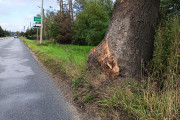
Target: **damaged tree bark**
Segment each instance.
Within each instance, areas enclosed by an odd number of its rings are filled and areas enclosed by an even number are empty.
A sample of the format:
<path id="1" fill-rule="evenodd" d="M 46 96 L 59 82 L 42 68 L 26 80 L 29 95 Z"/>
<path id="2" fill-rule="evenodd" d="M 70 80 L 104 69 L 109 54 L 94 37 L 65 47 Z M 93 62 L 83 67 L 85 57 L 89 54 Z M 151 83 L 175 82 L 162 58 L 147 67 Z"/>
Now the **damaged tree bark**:
<path id="1" fill-rule="evenodd" d="M 159 4 L 160 4 L 160 0 L 117 0 L 115 6 L 114 11 L 111 22 L 106 35 L 103 41 L 96 47 L 90 51 L 88 59 L 88 65 L 90 69 L 98 68 L 102 70 L 107 76 L 111 78 L 115 78 L 119 76 L 127 77 L 131 77 L 140 76 L 141 72 L 141 62 L 147 63 L 152 57 L 154 40 L 156 21 L 157 21 Z"/>

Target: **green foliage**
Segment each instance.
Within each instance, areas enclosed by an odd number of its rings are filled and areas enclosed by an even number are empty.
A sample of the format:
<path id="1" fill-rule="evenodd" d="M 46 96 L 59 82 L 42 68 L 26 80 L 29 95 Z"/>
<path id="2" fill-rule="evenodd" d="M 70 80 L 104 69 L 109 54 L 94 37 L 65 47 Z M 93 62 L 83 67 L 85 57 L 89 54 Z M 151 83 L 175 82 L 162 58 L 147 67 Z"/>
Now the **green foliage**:
<path id="1" fill-rule="evenodd" d="M 91 94 L 86 94 L 88 95 L 84 96 L 84 102 L 88 102 L 89 103 L 94 101 L 94 96 Z"/>
<path id="2" fill-rule="evenodd" d="M 44 25 L 46 29 L 46 31 L 45 31 L 48 37 L 48 38 L 55 37 L 56 33 L 55 35 L 52 30 L 54 30 L 52 28 L 54 21 L 55 13 L 49 10 L 46 12 L 44 23 Z M 37 14 L 37 16 L 38 16 L 38 15 Z"/>
<path id="3" fill-rule="evenodd" d="M 20 31 L 16 31 L 16 34 L 19 35 L 20 33 Z"/>
<path id="4" fill-rule="evenodd" d="M 0 25 L 0 37 L 3 37 L 4 35 L 4 31 Z"/>
<path id="5" fill-rule="evenodd" d="M 107 14 L 110 14 L 109 11 L 107 11 L 105 10 L 103 5 L 101 4 L 100 0 L 89 0 L 85 6 L 84 11 L 77 15 L 77 17 L 75 21 L 74 20 L 73 31 L 73 44 L 88 45 L 96 45 L 100 43 L 104 37 L 106 33 L 108 25 L 109 25 L 110 21 L 110 16 Z"/>
<path id="6" fill-rule="evenodd" d="M 55 15 L 54 16 L 53 22 L 50 23 L 49 30 L 50 35 L 57 41 L 55 42 L 66 44 L 70 44 L 71 42 L 71 19 L 68 13 L 65 13 L 61 15 L 59 13 Z"/>
<path id="7" fill-rule="evenodd" d="M 114 4 L 112 0 L 100 0 L 100 3 L 103 7 L 106 12 L 107 10 L 108 15 L 111 17 L 112 16 Z"/>
<path id="8" fill-rule="evenodd" d="M 10 35 L 13 34 L 9 31 L 5 30 L 4 31 L 0 25 L 0 37 L 12 36 Z"/>
<path id="9" fill-rule="evenodd" d="M 31 37 L 32 39 L 32 37 L 36 38 L 37 36 L 36 37 L 37 29 L 33 28 L 30 29 L 28 28 L 25 33 L 25 36 L 29 38 Z"/>
<path id="10" fill-rule="evenodd" d="M 178 0 L 161 0 L 161 2 L 160 11 L 164 11 L 168 13 L 168 14 L 170 13 L 174 14 L 173 13 L 177 11 L 177 13 L 180 9 L 180 1 Z"/>
<path id="11" fill-rule="evenodd" d="M 44 59 L 46 59 L 46 58 L 54 60 L 51 63 L 51 64 L 55 64 L 55 66 L 51 65 L 55 68 L 57 67 L 56 63 L 61 66 L 59 67 L 64 69 L 62 70 L 64 71 L 69 75 L 74 77 L 77 75 L 79 75 L 83 68 L 83 71 L 87 66 L 87 60 L 90 49 L 94 48 L 91 46 L 87 46 L 69 45 L 64 45 L 54 44 L 53 42 L 49 41 L 43 41 L 43 44 L 47 44 L 45 46 L 43 45 L 39 45 L 34 41 L 23 38 L 20 38 L 25 41 L 32 50 L 34 52 L 38 55 L 38 56 L 42 54 L 44 55 L 42 59 L 42 62 L 44 62 L 43 58 Z M 47 65 L 50 64 L 50 63 L 49 63 L 45 65 Z"/>
<path id="12" fill-rule="evenodd" d="M 177 16 L 175 17 L 169 18 L 165 21 L 163 22 L 163 26 L 160 26 L 157 31 L 156 33 L 157 33 L 155 41 L 155 48 L 152 63 L 152 68 L 153 74 L 157 79 L 164 78 L 159 81 L 160 82 L 162 86 L 167 75 L 170 71 L 175 73 L 172 74 L 178 74 L 178 72 L 175 68 L 178 68 L 177 65 L 179 66 L 178 60 L 179 61 L 178 55 L 180 54 L 179 48 L 180 32 L 179 34 L 180 26 L 179 16 Z M 169 67 L 171 66 L 171 70 L 169 70 Z M 172 67 L 173 65 L 174 67 L 173 69 Z"/>
<path id="13" fill-rule="evenodd" d="M 178 0 L 161 0 L 161 2 L 159 12 L 159 21 L 158 21 L 161 27 L 162 22 L 165 20 L 169 19 L 168 16 L 172 16 L 175 15 L 180 14 L 180 1 Z"/>
<path id="14" fill-rule="evenodd" d="M 78 14 L 83 11 L 87 2 L 87 0 L 74 0 L 74 5 L 73 5 L 76 12 L 76 14 Z"/>
<path id="15" fill-rule="evenodd" d="M 89 91 L 90 89 L 91 91 L 92 87 L 90 83 L 86 83 L 85 86 Z"/>
<path id="16" fill-rule="evenodd" d="M 86 81 L 81 77 L 78 77 L 78 78 L 72 81 L 73 88 L 76 90 L 79 86 L 84 85 L 82 84 Z"/>

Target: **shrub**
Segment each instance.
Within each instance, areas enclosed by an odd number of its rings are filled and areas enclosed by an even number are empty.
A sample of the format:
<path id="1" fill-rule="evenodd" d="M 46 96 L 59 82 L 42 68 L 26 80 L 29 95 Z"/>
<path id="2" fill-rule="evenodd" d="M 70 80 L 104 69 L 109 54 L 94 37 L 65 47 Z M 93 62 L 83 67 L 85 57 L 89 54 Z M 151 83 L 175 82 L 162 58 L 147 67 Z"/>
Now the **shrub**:
<path id="1" fill-rule="evenodd" d="M 105 35 L 107 30 L 107 28 L 110 22 L 110 19 L 109 12 L 105 10 L 103 6 L 100 1 L 101 0 L 91 0 L 86 3 L 83 12 L 79 13 L 74 23 L 73 28 L 73 34 L 72 36 L 73 40 L 73 44 L 86 45 L 93 45 L 91 46 L 97 45 L 101 42 Z"/>
<path id="2" fill-rule="evenodd" d="M 180 66 L 178 62 L 179 60 L 178 54 L 179 56 L 180 52 L 179 44 L 180 36 L 180 32 L 179 34 L 180 29 L 179 20 L 179 16 L 174 17 L 170 18 L 163 22 L 162 26 L 159 27 L 156 33 L 157 33 L 155 43 L 154 55 L 153 56 L 152 65 L 151 67 L 154 77 L 158 79 L 161 87 L 165 81 L 166 80 L 168 80 L 168 75 L 178 75 L 179 73 L 178 71 L 180 70 L 179 67 Z"/>

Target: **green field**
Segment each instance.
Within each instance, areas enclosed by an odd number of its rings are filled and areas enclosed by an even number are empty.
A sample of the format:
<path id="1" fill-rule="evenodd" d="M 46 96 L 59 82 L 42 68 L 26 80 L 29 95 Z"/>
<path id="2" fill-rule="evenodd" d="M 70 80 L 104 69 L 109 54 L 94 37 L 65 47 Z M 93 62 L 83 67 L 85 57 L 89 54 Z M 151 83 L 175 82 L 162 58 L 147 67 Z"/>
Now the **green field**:
<path id="1" fill-rule="evenodd" d="M 87 60 L 90 49 L 94 48 L 91 46 L 87 46 L 69 45 L 62 45 L 56 44 L 52 42 L 48 41 L 43 41 L 43 45 L 39 45 L 39 43 L 38 42 L 33 40 L 29 40 L 25 38 L 21 37 L 21 38 L 35 54 L 39 56 L 37 57 L 43 62 L 46 64 L 52 64 L 52 59 L 55 63 L 56 61 L 57 66 L 59 66 L 68 72 L 68 74 L 79 74 L 80 71 L 84 70 L 87 66 Z M 73 71 L 74 69 L 74 73 Z"/>

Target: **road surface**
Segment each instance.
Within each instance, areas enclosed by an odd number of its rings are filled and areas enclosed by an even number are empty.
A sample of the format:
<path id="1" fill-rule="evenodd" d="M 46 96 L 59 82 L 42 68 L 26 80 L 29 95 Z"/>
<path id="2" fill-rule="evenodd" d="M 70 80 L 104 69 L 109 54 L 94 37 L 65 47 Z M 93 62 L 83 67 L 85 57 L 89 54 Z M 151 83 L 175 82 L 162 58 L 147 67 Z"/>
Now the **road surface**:
<path id="1" fill-rule="evenodd" d="M 71 120 L 73 116 L 71 110 L 68 109 L 68 106 L 57 87 L 55 86 L 50 78 L 38 64 L 33 57 L 30 52 L 23 43 L 17 38 L 9 38 L 0 40 L 0 120 Z"/>

